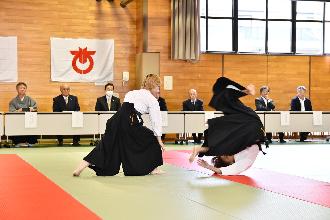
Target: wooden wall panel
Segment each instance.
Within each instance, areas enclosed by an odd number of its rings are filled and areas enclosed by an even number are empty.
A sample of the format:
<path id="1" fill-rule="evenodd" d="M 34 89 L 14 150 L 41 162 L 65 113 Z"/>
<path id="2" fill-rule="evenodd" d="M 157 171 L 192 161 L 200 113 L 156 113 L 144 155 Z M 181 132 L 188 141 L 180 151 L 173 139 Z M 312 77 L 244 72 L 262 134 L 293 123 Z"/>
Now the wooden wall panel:
<path id="1" fill-rule="evenodd" d="M 35 0 L 0 0 L 0 36 L 18 36 L 18 80 L 28 83 L 28 95 L 36 100 L 39 107 L 39 111 L 51 111 L 53 97 L 59 95 L 59 87 L 60 83 L 50 82 L 50 37 L 84 38 L 95 39 L 114 39 L 115 43 L 115 47 L 114 84 L 121 97 L 128 91 L 134 88 L 135 84 L 136 26 L 137 5 L 134 1 L 125 8 L 119 6 L 120 1 L 115 1 L 111 3 L 107 1 L 96 2 L 95 0 L 74 1 L 60 0 L 53 1 Z M 82 111 L 90 111 L 94 110 L 96 98 L 104 94 L 103 86 L 96 86 L 92 83 L 70 83 L 71 87 L 71 93 L 78 96 Z M 16 96 L 15 83 L 0 83 L 0 111 L 7 111 L 9 101 Z M 122 71 L 130 71 L 130 81 L 122 86 Z"/>
<path id="2" fill-rule="evenodd" d="M 258 88 L 263 85 L 267 84 L 267 57 L 258 55 L 224 55 L 224 76 L 225 76 L 238 82 L 245 86 L 249 84 L 254 84 L 256 87 L 256 94 L 258 94 Z M 255 97 L 251 96 L 247 96 L 241 99 L 247 105 L 253 109 L 255 109 Z"/>
<path id="3" fill-rule="evenodd" d="M 291 100 L 296 94 L 296 88 L 300 85 L 304 85 L 308 90 L 309 86 L 309 56 L 268 56 L 268 85 L 271 90 L 270 97 L 275 101 L 275 105 L 277 110 L 290 110 L 290 106 Z M 309 97 L 309 89 L 308 92 L 307 97 Z"/>
<path id="4" fill-rule="evenodd" d="M 0 0 L 0 36 L 18 36 L 18 61 L 19 81 L 25 81 L 28 85 L 28 94 L 38 102 L 40 111 L 51 111 L 52 98 L 59 94 L 59 87 L 60 83 L 50 82 L 50 56 L 49 37 L 89 38 L 111 38 L 115 40 L 115 86 L 121 97 L 129 90 L 135 88 L 136 53 L 143 50 L 142 0 L 133 1 L 124 9 L 119 6 L 119 1 L 109 2 L 104 0 L 98 3 L 94 0 L 76 1 L 59 0 L 53 1 L 33 0 Z M 222 75 L 232 78 L 243 84 L 254 83 L 258 90 L 261 85 L 269 85 L 271 89 L 270 97 L 274 99 L 278 110 L 288 110 L 290 101 L 295 94 L 297 85 L 304 85 L 311 90 L 308 90 L 315 110 L 330 110 L 330 103 L 326 101 L 330 94 L 328 87 L 330 83 L 330 58 L 313 56 L 279 56 L 202 54 L 199 62 L 174 61 L 170 59 L 171 39 L 171 1 L 166 0 L 148 1 L 148 48 L 148 52 L 160 52 L 161 59 L 160 64 L 161 77 L 168 75 L 174 76 L 173 91 L 165 91 L 161 89 L 161 94 L 166 100 L 170 110 L 181 110 L 182 101 L 188 98 L 188 89 L 196 88 L 206 107 L 212 94 L 212 85 L 217 78 Z M 96 97 L 103 95 L 103 86 L 96 86 L 92 83 L 71 83 L 72 94 L 77 95 L 83 111 L 90 111 L 94 109 Z M 0 111 L 7 111 L 9 102 L 16 94 L 15 83 L 0 83 Z M 127 84 L 123 85 L 121 80 L 123 71 L 130 71 L 130 80 Z M 254 109 L 254 97 L 249 97 L 242 100 Z"/>
<path id="5" fill-rule="evenodd" d="M 216 78 L 222 74 L 235 80 L 245 85 L 251 83 L 255 84 L 258 96 L 260 86 L 265 85 L 270 86 L 271 90 L 270 96 L 276 103 L 277 110 L 290 110 L 290 100 L 296 95 L 296 86 L 303 85 L 310 88 L 307 95 L 311 97 L 314 108 L 318 110 L 330 110 L 330 104 L 321 100 L 326 100 L 330 92 L 328 88 L 330 81 L 329 65 L 330 57 L 298 56 L 278 56 L 256 55 L 233 55 L 205 54 L 201 55 L 201 61 L 197 63 L 192 63 L 180 61 L 173 61 L 170 59 L 171 37 L 171 1 L 163 0 L 156 1 L 150 1 L 148 5 L 149 23 L 148 27 L 149 31 L 149 41 L 148 48 L 150 52 L 161 52 L 161 76 L 166 75 L 174 75 L 174 91 L 162 91 L 162 94 L 166 99 L 171 110 L 179 110 L 181 107 L 181 100 L 187 97 L 187 92 L 190 87 L 196 87 L 200 96 L 207 104 L 211 96 L 211 88 Z M 254 98 L 250 96 L 242 99 L 244 103 L 255 109 Z"/>
<path id="6" fill-rule="evenodd" d="M 161 52 L 160 67 L 161 78 L 166 75 L 173 76 L 173 90 L 169 91 L 161 90 L 161 96 L 164 96 L 170 110 L 182 110 L 182 102 L 188 98 L 188 93 L 189 89 L 194 88 L 197 90 L 199 98 L 203 100 L 205 109 L 211 110 L 207 105 L 211 97 L 212 85 L 210 82 L 214 82 L 221 74 L 222 68 L 222 55 L 218 55 L 202 54 L 199 62 L 195 63 L 183 61 L 175 61 L 170 59 L 171 37 L 171 21 L 170 17 L 171 7 L 171 1 L 162 0 L 160 1 L 148 1 L 148 52 Z"/>
<path id="7" fill-rule="evenodd" d="M 136 4 L 136 53 L 142 53 L 143 51 L 143 34 L 144 30 L 143 21 L 144 20 L 143 15 L 143 1 L 145 0 L 135 0 Z"/>
<path id="8" fill-rule="evenodd" d="M 316 56 L 311 58 L 311 80 L 310 84 L 311 92 L 311 99 L 314 111 L 315 110 L 323 110 L 325 109 L 330 110 L 330 104 L 329 100 L 330 94 L 330 58 L 329 56 L 323 57 L 318 57 Z"/>
<path id="9" fill-rule="evenodd" d="M 161 77 L 168 75 L 173 76 L 173 90 L 168 91 L 161 89 L 161 95 L 165 97 L 167 103 L 170 110 L 182 110 L 182 102 L 188 98 L 188 91 L 192 88 L 196 89 L 198 93 L 198 97 L 204 101 L 204 107 L 208 110 L 212 110 L 207 106 L 212 94 L 212 84 L 221 74 L 221 55 L 202 55 L 200 62 L 194 64 L 183 61 L 171 61 L 166 55 L 165 57 L 161 55 L 161 63 L 160 67 Z"/>

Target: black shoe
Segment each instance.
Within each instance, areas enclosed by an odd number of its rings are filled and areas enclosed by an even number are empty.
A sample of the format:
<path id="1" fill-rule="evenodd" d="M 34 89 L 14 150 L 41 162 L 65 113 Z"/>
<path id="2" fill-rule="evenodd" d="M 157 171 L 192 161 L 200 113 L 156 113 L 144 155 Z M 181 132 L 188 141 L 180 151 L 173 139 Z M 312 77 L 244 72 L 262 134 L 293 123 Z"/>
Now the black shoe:
<path id="1" fill-rule="evenodd" d="M 63 142 L 58 142 L 57 146 L 63 146 Z"/>
<path id="2" fill-rule="evenodd" d="M 81 146 L 79 142 L 75 142 L 71 145 L 74 146 Z"/>
<path id="3" fill-rule="evenodd" d="M 286 143 L 286 141 L 282 139 L 281 141 L 280 139 L 280 143 Z"/>
<path id="4" fill-rule="evenodd" d="M 271 144 L 274 142 L 270 139 L 269 141 L 268 139 L 268 143 Z"/>

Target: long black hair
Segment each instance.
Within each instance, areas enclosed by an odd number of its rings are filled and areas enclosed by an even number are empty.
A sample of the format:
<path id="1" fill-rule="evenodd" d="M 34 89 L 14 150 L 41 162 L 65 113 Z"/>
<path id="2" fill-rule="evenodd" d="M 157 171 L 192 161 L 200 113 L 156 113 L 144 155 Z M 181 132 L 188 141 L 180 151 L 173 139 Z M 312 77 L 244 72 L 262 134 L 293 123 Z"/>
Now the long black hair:
<path id="1" fill-rule="evenodd" d="M 231 162 L 227 162 L 222 159 L 221 156 L 217 156 L 213 157 L 211 161 L 214 166 L 218 168 L 222 167 L 226 167 L 232 164 Z"/>

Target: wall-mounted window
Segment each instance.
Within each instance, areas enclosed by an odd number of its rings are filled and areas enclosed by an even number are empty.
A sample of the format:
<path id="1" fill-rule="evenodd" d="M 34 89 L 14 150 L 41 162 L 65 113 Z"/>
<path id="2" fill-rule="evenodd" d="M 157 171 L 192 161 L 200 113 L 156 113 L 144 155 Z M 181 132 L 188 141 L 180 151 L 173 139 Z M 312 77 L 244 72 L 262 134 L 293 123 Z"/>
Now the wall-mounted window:
<path id="1" fill-rule="evenodd" d="M 324 27 L 325 25 L 324 31 L 325 29 L 324 40 L 324 53 L 329 54 L 330 54 L 330 2 L 328 2 L 326 3 L 325 12 L 325 22 Z"/>
<path id="2" fill-rule="evenodd" d="M 306 1 L 298 1 L 296 8 L 297 13 L 296 16 L 296 53 L 311 54 L 323 54 L 323 24 L 324 6 L 324 2 Z"/>
<path id="3" fill-rule="evenodd" d="M 233 13 L 232 0 L 200 0 L 201 16 L 201 45 L 202 51 L 216 51 L 231 52 L 233 51 L 232 42 L 232 31 Z"/>
<path id="4" fill-rule="evenodd" d="M 285 54 L 330 54 L 330 2 L 321 1 L 279 0 L 200 0 L 201 12 L 201 46 L 202 52 L 236 53 Z"/>
<path id="5" fill-rule="evenodd" d="M 268 4 L 267 27 L 267 35 L 268 39 L 267 44 L 268 48 L 267 52 L 272 53 L 291 53 L 292 49 L 292 0 L 268 0 Z"/>

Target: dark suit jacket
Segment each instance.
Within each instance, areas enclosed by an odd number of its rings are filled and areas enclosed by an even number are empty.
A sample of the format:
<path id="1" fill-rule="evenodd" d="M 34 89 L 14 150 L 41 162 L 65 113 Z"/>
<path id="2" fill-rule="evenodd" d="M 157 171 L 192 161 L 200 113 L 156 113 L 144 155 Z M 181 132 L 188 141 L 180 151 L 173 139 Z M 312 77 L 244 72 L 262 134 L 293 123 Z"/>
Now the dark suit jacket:
<path id="1" fill-rule="evenodd" d="M 97 98 L 97 101 L 95 107 L 95 111 L 118 111 L 121 106 L 120 99 L 114 96 L 111 97 L 111 105 L 110 110 L 109 110 L 107 102 L 106 96 L 102 96 L 102 97 Z"/>
<path id="2" fill-rule="evenodd" d="M 275 106 L 273 101 L 267 103 L 267 107 L 262 97 L 258 97 L 260 98 L 256 98 L 255 101 L 256 111 L 270 111 L 275 109 Z"/>
<path id="3" fill-rule="evenodd" d="M 159 101 L 160 110 L 163 111 L 168 111 L 166 103 L 164 98 L 160 97 L 159 96 L 158 103 Z"/>
<path id="4" fill-rule="evenodd" d="M 203 101 L 202 101 L 198 99 L 196 99 L 195 104 L 194 106 L 192 102 L 191 103 L 191 99 L 189 99 L 183 102 L 183 111 L 204 111 L 203 105 Z"/>
<path id="5" fill-rule="evenodd" d="M 301 106 L 300 101 L 298 97 L 296 97 L 291 100 L 291 111 L 301 111 Z M 304 104 L 306 112 L 307 111 L 312 111 L 312 105 L 310 100 L 306 98 L 305 99 Z"/>
<path id="6" fill-rule="evenodd" d="M 66 105 L 65 101 L 62 95 L 56 96 L 58 97 L 53 98 L 53 112 L 71 111 L 80 111 L 80 107 L 78 102 L 78 98 L 76 96 L 70 95 L 69 94 L 68 100 L 68 104 Z"/>

